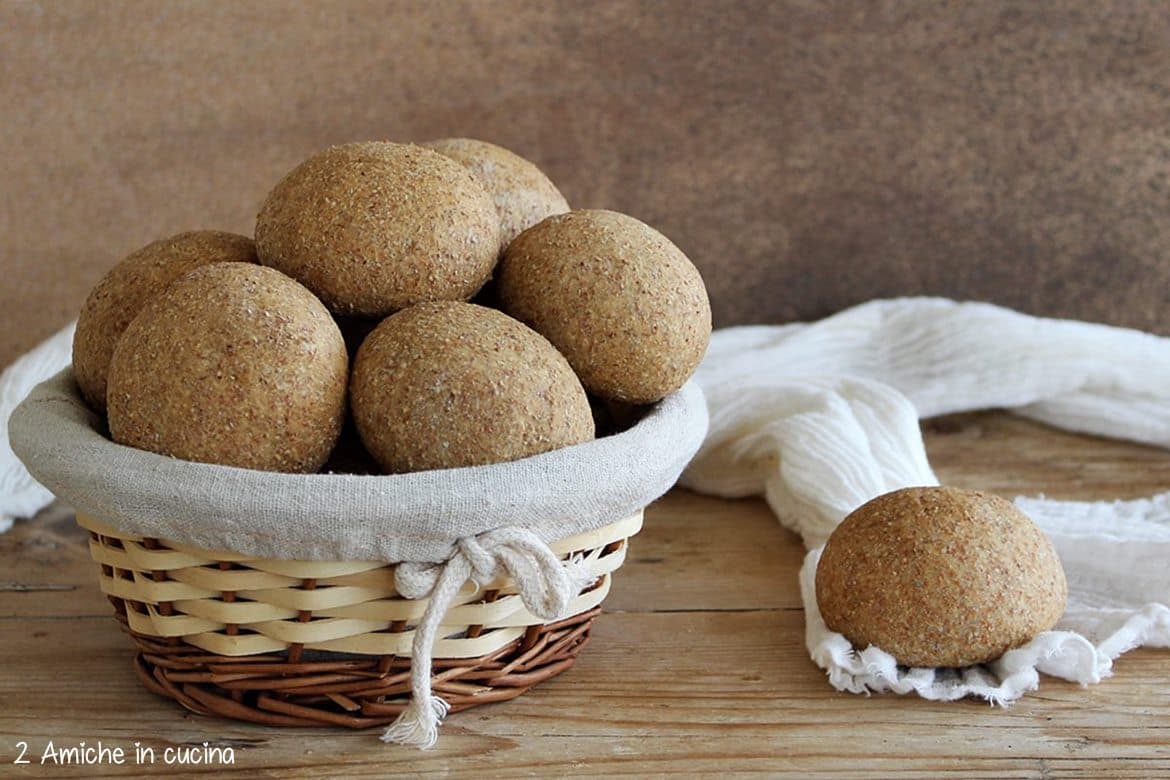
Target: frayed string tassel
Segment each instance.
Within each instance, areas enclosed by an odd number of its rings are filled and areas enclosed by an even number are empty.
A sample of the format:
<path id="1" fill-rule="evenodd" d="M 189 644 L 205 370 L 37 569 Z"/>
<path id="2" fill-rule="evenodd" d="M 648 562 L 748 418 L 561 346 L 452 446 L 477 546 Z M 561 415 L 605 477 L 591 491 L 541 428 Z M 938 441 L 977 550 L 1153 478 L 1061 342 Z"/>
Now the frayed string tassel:
<path id="1" fill-rule="evenodd" d="M 448 703 L 433 694 L 431 684 L 432 652 L 441 620 L 451 605 L 458 591 L 471 572 L 471 566 L 463 556 L 457 555 L 440 567 L 421 567 L 401 564 L 396 572 L 396 588 L 409 598 L 416 598 L 424 592 L 430 590 L 430 599 L 414 635 L 411 656 L 411 703 L 386 730 L 381 737 L 382 742 L 415 746 L 425 750 L 433 747 L 438 737 L 438 727 L 450 708 Z"/>
<path id="2" fill-rule="evenodd" d="M 428 700 L 421 702 L 413 700 L 391 725 L 386 728 L 381 737 L 382 742 L 415 746 L 425 750 L 432 748 L 437 742 L 439 726 L 449 710 L 449 704 L 441 698 L 432 696 Z"/>

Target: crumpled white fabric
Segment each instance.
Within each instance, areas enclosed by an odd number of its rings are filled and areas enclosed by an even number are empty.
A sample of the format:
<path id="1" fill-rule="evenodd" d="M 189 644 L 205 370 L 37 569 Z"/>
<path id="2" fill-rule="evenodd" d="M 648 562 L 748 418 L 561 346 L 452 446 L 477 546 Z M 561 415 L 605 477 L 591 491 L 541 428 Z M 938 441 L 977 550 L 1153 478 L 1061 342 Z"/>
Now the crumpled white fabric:
<path id="1" fill-rule="evenodd" d="M 30 517 L 52 501 L 53 494 L 31 477 L 27 470 L 14 454 L 10 444 L 7 422 L 12 411 L 25 398 L 35 385 L 55 374 L 70 363 L 73 335 L 76 325 L 75 321 L 18 359 L 0 374 L 0 532 L 8 531 L 16 518 Z"/>
<path id="2" fill-rule="evenodd" d="M 815 601 L 815 569 L 825 538 L 850 511 L 873 497 L 900 487 L 937 484 L 924 450 L 918 418 L 997 406 L 1066 429 L 1170 447 L 1170 339 L 1103 325 L 1031 317 L 991 305 L 934 299 L 901 299 L 870 302 L 811 325 L 739 327 L 717 331 L 696 379 L 709 401 L 709 436 L 679 482 L 697 491 L 728 497 L 763 495 L 783 524 L 800 534 L 809 550 L 800 574 L 809 654 L 840 691 L 915 693 L 929 699 L 950 700 L 973 695 L 1003 704 L 1038 686 L 1038 672 L 1085 684 L 1107 677 L 1117 656 L 1137 646 L 1170 646 L 1170 493 L 1139 501 L 1083 503 L 1020 497 L 1016 503 L 1049 535 L 1061 558 L 1070 587 L 1068 611 L 1057 627 L 989 665 L 959 669 L 907 669 L 878 647 L 857 648 L 824 625 Z"/>

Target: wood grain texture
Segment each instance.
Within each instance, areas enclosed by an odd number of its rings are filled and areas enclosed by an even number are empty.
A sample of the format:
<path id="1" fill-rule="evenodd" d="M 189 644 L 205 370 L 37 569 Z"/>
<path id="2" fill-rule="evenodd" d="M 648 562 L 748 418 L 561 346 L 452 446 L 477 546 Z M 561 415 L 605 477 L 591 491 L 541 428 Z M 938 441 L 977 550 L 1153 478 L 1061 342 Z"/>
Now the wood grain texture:
<path id="1" fill-rule="evenodd" d="M 760 500 L 726 502 L 675 490 L 651 508 L 596 628 L 596 635 L 575 668 L 506 704 L 487 706 L 450 717 L 436 750 L 424 753 L 382 745 L 373 734 L 319 729 L 284 731 L 200 718 L 144 691 L 130 672 L 129 641 L 118 632 L 83 548 L 84 539 L 60 508 L 0 537 L 3 580 L 31 588 L 0 590 L 0 777 L 188 777 L 196 775 L 289 778 L 366 778 L 445 774 L 471 777 L 716 775 L 746 771 L 769 776 L 897 778 L 1170 777 L 1170 652 L 1150 648 L 1129 653 L 1117 662 L 1114 677 L 1087 689 L 1045 677 L 1039 689 L 1007 709 L 976 702 L 936 703 L 908 697 L 848 695 L 833 690 L 806 655 L 796 575 L 803 551 L 796 537 L 780 528 Z M 1170 457 L 1163 451 L 1058 432 L 994 411 L 927 422 L 928 451 L 945 482 L 1013 494 L 1023 492 L 1073 498 L 1134 497 L 1170 488 Z M 50 737 L 58 745 L 99 740 L 130 748 L 136 741 L 162 752 L 167 746 L 213 744 L 235 748 L 233 767 L 15 767 L 14 742 L 25 739 L 38 755 Z M 73 588 L 38 591 L 37 584 Z"/>
<path id="2" fill-rule="evenodd" d="M 815 318 L 870 298 L 923 293 L 991 300 L 1037 313 L 1101 320 L 1170 333 L 1162 311 L 1169 282 L 1170 145 L 1163 130 L 1170 121 L 1170 11 L 1165 4 L 1124 0 L 941 2 L 626 0 L 601 2 L 333 0 L 291 6 L 277 0 L 159 4 L 148 0 L 53 3 L 9 0 L 0 3 L 0 172 L 0 366 L 67 322 L 102 273 L 125 254 L 157 237 L 202 226 L 248 233 L 267 189 L 300 160 L 328 144 L 364 139 L 422 140 L 451 135 L 479 136 L 516 150 L 544 167 L 574 205 L 624 210 L 660 228 L 691 256 L 707 279 L 717 325 Z"/>

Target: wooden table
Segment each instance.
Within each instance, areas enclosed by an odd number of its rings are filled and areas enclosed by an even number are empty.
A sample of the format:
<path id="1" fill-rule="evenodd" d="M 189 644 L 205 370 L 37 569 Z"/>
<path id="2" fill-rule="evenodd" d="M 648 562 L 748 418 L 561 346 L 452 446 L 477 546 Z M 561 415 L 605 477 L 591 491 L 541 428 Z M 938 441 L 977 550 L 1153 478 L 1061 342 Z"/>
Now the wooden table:
<path id="1" fill-rule="evenodd" d="M 445 773 L 481 777 L 761 773 L 771 776 L 821 773 L 855 777 L 1170 777 L 1170 649 L 1141 649 L 1120 658 L 1113 677 L 1090 689 L 1044 677 L 1040 689 L 1006 709 L 975 701 L 934 703 L 911 697 L 851 695 L 834 691 L 804 651 L 803 619 L 796 579 L 803 549 L 758 500 L 727 502 L 676 490 L 653 506 L 609 597 L 592 641 L 576 667 L 511 702 L 451 715 L 434 750 L 425 752 L 382 745 L 374 732 L 270 729 L 198 717 L 141 689 L 130 671 L 130 647 L 99 592 L 81 533 L 61 508 L 0 537 L 0 777 L 98 776 L 187 777 L 201 772 L 278 778 L 385 777 L 398 774 Z M 1170 457 L 1163 451 L 1063 434 L 997 412 L 943 418 L 926 425 L 929 452 L 943 481 L 1010 494 L 1041 492 L 1067 498 L 1135 497 L 1170 489 Z M 127 764 L 66 768 L 38 764 L 49 739 L 58 747 L 102 743 L 128 750 Z M 165 766 L 161 758 L 167 746 L 203 746 L 233 747 L 234 766 Z M 145 768 L 133 762 L 134 743 L 155 747 L 158 762 Z M 21 741 L 28 743 L 29 765 L 14 765 Z"/>

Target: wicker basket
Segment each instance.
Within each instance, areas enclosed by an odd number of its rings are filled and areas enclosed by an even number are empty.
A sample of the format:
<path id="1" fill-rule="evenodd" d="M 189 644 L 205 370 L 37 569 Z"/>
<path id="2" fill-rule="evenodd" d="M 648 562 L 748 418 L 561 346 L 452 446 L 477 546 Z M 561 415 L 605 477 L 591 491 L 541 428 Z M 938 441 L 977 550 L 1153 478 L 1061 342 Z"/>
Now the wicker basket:
<path id="1" fill-rule="evenodd" d="M 390 724 L 381 738 L 399 744 L 432 745 L 445 712 L 512 698 L 571 666 L 589 638 L 592 622 L 626 553 L 626 540 L 641 528 L 642 509 L 669 489 L 700 446 L 708 425 L 705 398 L 692 382 L 654 406 L 626 429 L 584 443 L 505 463 L 383 476 L 271 473 L 180 460 L 115 444 L 80 395 L 69 368 L 35 387 L 9 418 L 10 443 L 32 477 L 78 511 L 79 522 L 92 533 L 91 554 L 101 568 L 101 587 L 115 605 L 119 620 L 139 648 L 135 668 L 147 688 L 202 713 L 273 725 L 334 725 L 362 728 Z"/>
<path id="2" fill-rule="evenodd" d="M 410 653 L 414 631 L 428 600 L 402 598 L 394 588 L 394 566 L 381 563 L 263 560 L 126 534 L 80 512 L 77 521 L 91 533 L 90 552 L 101 569 L 101 587 L 114 605 L 119 622 L 139 647 L 134 668 L 147 689 L 175 700 L 193 712 L 271 725 L 371 727 L 391 723 L 410 702 Z M 641 511 L 621 521 L 549 545 L 557 556 L 578 558 L 596 580 L 576 597 L 563 620 L 546 624 L 526 610 L 510 579 L 500 579 L 482 588 L 467 582 L 444 617 L 434 651 L 432 686 L 455 710 L 510 699 L 570 667 L 589 639 L 591 626 L 610 587 L 610 574 L 624 562 L 628 539 L 642 527 Z"/>

